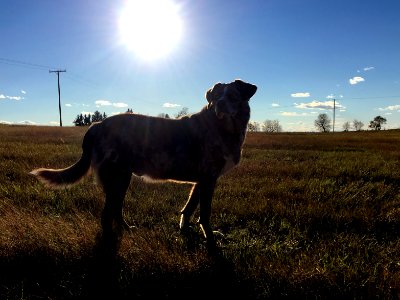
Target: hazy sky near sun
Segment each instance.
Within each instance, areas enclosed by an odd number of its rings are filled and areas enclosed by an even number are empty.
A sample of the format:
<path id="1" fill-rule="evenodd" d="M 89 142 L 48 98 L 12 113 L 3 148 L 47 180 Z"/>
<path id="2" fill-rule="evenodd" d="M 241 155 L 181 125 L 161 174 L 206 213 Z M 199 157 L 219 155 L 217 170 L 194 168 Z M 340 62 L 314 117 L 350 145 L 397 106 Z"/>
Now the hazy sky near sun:
<path id="1" fill-rule="evenodd" d="M 59 120 L 58 109 L 57 76 L 48 70 L 66 69 L 66 73 L 60 73 L 63 124 L 70 127 L 77 114 L 98 111 L 111 115 L 131 108 L 134 112 L 151 115 L 166 113 L 173 116 L 185 106 L 193 114 L 207 104 L 203 94 L 216 82 L 228 82 L 239 78 L 257 85 L 259 90 L 250 101 L 253 121 L 279 120 L 284 131 L 314 131 L 314 121 L 319 113 L 326 113 L 332 118 L 333 99 L 336 99 L 336 128 L 341 131 L 343 122 L 358 119 L 366 125 L 378 114 L 389 120 L 385 128 L 400 128 L 400 0 L 394 0 L 303 0 L 174 0 L 181 23 L 181 31 L 172 49 L 162 57 L 146 60 L 121 40 L 120 19 L 128 2 L 121 0 L 92 0 L 88 1 L 68 0 L 1 0 L 0 5 L 0 122 L 57 125 Z M 146 30 L 149 25 L 134 23 L 135 28 Z M 155 24 L 152 33 L 157 32 L 159 27 Z"/>

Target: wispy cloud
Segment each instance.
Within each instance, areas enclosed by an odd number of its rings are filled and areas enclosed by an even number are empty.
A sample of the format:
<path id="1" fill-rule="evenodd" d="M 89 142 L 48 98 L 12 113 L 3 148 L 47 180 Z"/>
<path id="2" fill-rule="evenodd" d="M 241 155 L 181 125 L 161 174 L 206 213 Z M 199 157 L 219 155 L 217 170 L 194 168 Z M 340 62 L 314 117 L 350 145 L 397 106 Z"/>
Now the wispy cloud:
<path id="1" fill-rule="evenodd" d="M 272 105 L 270 106 L 275 107 L 279 107 L 281 106 L 277 103 L 272 103 Z"/>
<path id="2" fill-rule="evenodd" d="M 365 71 L 369 71 L 375 69 L 375 67 L 371 66 L 370 67 L 366 67 L 362 69 Z"/>
<path id="3" fill-rule="evenodd" d="M 24 99 L 23 97 L 19 96 L 10 96 L 2 94 L 0 94 L 0 100 L 2 99 L 6 99 L 20 101 L 18 100 Z"/>
<path id="4" fill-rule="evenodd" d="M 20 96 L 6 96 L 7 98 L 11 100 L 16 100 L 18 101 L 24 98 Z"/>
<path id="5" fill-rule="evenodd" d="M 331 94 L 325 97 L 328 99 L 343 98 L 343 95 L 339 95 L 337 96 L 333 94 Z"/>
<path id="6" fill-rule="evenodd" d="M 310 97 L 310 93 L 308 92 L 296 92 L 298 93 L 293 93 L 292 92 L 291 97 L 295 97 L 298 98 L 296 97 L 303 98 Z"/>
<path id="7" fill-rule="evenodd" d="M 306 116 L 309 114 L 305 113 L 291 112 L 280 112 L 280 115 L 290 117 Z"/>
<path id="8" fill-rule="evenodd" d="M 72 107 L 72 104 L 68 103 L 66 103 L 65 106 L 68 107 Z"/>
<path id="9" fill-rule="evenodd" d="M 361 82 L 365 81 L 366 80 L 362 77 L 360 76 L 356 76 L 354 77 L 349 79 L 349 83 L 352 85 L 355 85 Z"/>
<path id="10" fill-rule="evenodd" d="M 108 106 L 112 106 L 114 107 L 121 108 L 128 107 L 128 104 L 122 102 L 118 102 L 114 103 L 108 100 L 97 100 L 95 101 L 96 107 Z"/>
<path id="11" fill-rule="evenodd" d="M 26 91 L 25 90 L 21 90 L 21 93 L 25 95 L 26 93 Z"/>
<path id="12" fill-rule="evenodd" d="M 3 120 L 0 120 L 0 124 L 13 125 L 11 124 L 26 125 L 39 125 L 36 122 L 28 120 L 25 120 L 17 122 L 11 122 Z"/>
<path id="13" fill-rule="evenodd" d="M 399 111 L 400 113 L 400 105 L 390 105 L 392 106 L 388 106 L 383 108 L 379 108 L 380 111 Z"/>
<path id="14" fill-rule="evenodd" d="M 175 104 L 167 102 L 163 104 L 162 107 L 167 108 L 174 108 L 182 106 L 179 104 Z"/>
<path id="15" fill-rule="evenodd" d="M 37 123 L 29 120 L 24 120 L 19 122 L 18 123 L 18 124 L 27 125 L 37 125 Z"/>
<path id="16" fill-rule="evenodd" d="M 84 115 L 92 115 L 93 113 L 94 112 L 82 111 L 81 114 Z"/>
<path id="17" fill-rule="evenodd" d="M 335 102 L 331 100 L 327 101 L 318 101 L 314 100 L 314 101 L 307 103 L 301 103 L 299 104 L 295 103 L 295 107 L 297 108 L 304 109 L 317 109 L 322 110 L 333 109 L 334 105 L 338 109 L 345 109 L 345 107 L 341 105 L 337 100 L 335 104 L 333 103 Z"/>

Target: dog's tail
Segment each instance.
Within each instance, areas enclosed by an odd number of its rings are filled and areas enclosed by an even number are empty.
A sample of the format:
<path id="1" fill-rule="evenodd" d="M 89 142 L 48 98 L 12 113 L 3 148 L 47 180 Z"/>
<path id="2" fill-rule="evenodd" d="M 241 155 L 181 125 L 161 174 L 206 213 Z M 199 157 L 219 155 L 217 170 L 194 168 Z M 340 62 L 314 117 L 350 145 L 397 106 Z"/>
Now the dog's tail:
<path id="1" fill-rule="evenodd" d="M 50 169 L 42 168 L 36 169 L 30 172 L 30 174 L 35 175 L 45 186 L 56 189 L 57 188 L 67 187 L 74 184 L 78 182 L 89 172 L 91 165 L 92 153 L 93 145 L 95 138 L 96 126 L 97 128 L 98 124 L 93 124 L 86 133 L 83 140 L 82 147 L 83 152 L 79 160 L 74 164 L 66 168 L 62 169 Z"/>

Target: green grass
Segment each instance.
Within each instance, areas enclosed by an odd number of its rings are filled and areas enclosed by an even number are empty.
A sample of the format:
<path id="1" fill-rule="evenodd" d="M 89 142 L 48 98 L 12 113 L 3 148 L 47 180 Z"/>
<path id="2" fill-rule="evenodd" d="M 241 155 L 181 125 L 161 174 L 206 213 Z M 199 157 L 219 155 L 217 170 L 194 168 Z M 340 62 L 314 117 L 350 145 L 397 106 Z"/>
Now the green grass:
<path id="1" fill-rule="evenodd" d="M 334 133 L 330 134 L 290 133 L 272 134 L 248 133 L 240 165 L 219 180 L 213 201 L 212 226 L 224 235 L 218 235 L 219 256 L 212 256 L 207 253 L 205 243 L 196 226 L 193 241 L 188 243 L 178 233 L 179 212 L 188 197 L 190 185 L 170 183 L 146 183 L 137 178 L 133 179 L 125 203 L 125 218 L 137 228 L 124 234 L 119 253 L 110 275 L 103 281 L 92 283 L 102 263 L 96 256 L 96 238 L 100 229 L 99 220 L 104 202 L 101 188 L 95 184 L 92 176 L 68 190 L 48 190 L 28 173 L 36 167 L 64 167 L 74 162 L 80 155 L 80 144 L 86 128 L 0 126 L 0 299 L 76 299 L 107 292 L 114 293 L 115 298 L 159 298 L 242 297 L 248 299 L 272 298 L 363 299 L 398 299 L 400 292 L 400 131 Z"/>

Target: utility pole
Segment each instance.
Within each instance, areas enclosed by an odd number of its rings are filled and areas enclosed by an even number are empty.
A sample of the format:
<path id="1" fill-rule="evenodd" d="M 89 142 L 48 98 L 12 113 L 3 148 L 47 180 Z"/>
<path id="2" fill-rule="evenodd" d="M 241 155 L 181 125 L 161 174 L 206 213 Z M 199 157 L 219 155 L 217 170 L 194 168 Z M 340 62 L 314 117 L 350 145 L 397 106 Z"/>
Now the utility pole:
<path id="1" fill-rule="evenodd" d="M 61 72 L 66 72 L 66 70 L 49 70 L 49 73 L 57 73 L 58 85 L 58 91 L 59 107 L 59 113 L 60 123 L 60 127 L 62 127 L 61 109 L 61 105 L 60 92 L 60 81 L 59 76 Z"/>
<path id="2" fill-rule="evenodd" d="M 336 111 L 335 103 L 336 101 L 334 97 L 333 102 L 334 100 L 333 113 L 333 134 L 335 130 L 335 109 Z"/>

